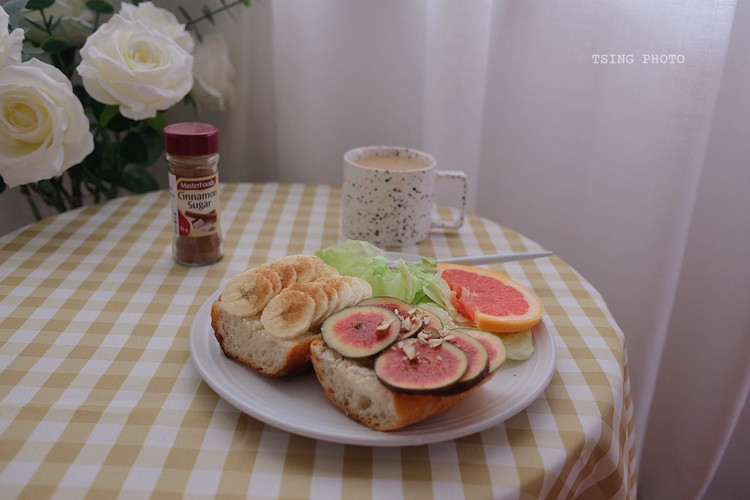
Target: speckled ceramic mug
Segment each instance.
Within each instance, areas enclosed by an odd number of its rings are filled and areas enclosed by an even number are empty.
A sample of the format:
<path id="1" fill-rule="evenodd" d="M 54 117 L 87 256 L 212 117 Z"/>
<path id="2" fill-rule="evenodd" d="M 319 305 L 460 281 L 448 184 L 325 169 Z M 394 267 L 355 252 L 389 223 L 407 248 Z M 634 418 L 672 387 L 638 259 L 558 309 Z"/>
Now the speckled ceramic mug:
<path id="1" fill-rule="evenodd" d="M 467 175 L 460 171 L 442 171 L 436 169 L 436 161 L 431 155 L 414 149 L 391 146 L 371 146 L 350 150 L 344 156 L 342 197 L 342 226 L 344 235 L 351 239 L 365 240 L 380 246 L 402 246 L 417 243 L 425 239 L 433 228 L 458 229 L 464 224 L 467 187 Z M 451 221 L 440 221 L 433 211 L 436 180 L 450 179 L 460 181 L 461 201 L 457 217 Z"/>

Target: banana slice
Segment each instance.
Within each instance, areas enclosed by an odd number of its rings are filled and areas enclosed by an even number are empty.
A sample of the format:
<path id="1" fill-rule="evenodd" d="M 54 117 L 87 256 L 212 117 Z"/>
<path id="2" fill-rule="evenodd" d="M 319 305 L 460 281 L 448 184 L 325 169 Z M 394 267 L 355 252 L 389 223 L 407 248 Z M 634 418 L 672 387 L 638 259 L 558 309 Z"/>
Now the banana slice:
<path id="1" fill-rule="evenodd" d="M 289 263 L 282 260 L 275 260 L 267 265 L 279 275 L 281 282 L 281 288 L 282 290 L 297 282 L 297 274 L 295 268 Z"/>
<path id="2" fill-rule="evenodd" d="M 296 276 L 296 282 L 308 282 L 315 281 L 324 277 L 339 274 L 337 270 L 325 263 L 322 259 L 313 255 L 296 254 L 280 258 L 273 262 L 280 266 L 290 266 L 294 269 Z"/>
<path id="3" fill-rule="evenodd" d="M 311 262 L 313 268 L 315 276 L 315 280 L 320 280 L 332 276 L 339 276 L 340 274 L 336 268 L 327 264 L 321 259 L 313 255 L 313 259 Z"/>
<path id="4" fill-rule="evenodd" d="M 274 295 L 278 294 L 282 289 L 282 280 L 280 275 L 271 267 L 267 263 L 250 270 L 260 274 L 267 278 L 272 284 Z"/>
<path id="5" fill-rule="evenodd" d="M 366 281 L 362 279 L 354 277 L 352 284 L 357 303 L 362 300 L 363 300 L 372 296 L 372 288 L 370 284 Z"/>
<path id="6" fill-rule="evenodd" d="M 266 305 L 275 295 L 272 282 L 262 274 L 250 270 L 232 277 L 222 293 L 220 305 L 225 312 L 231 315 L 242 317 L 247 317 L 256 315 L 261 312 Z"/>
<path id="7" fill-rule="evenodd" d="M 347 307 L 358 303 L 362 300 L 371 296 L 372 294 L 372 289 L 370 284 L 364 280 L 354 277 L 346 276 L 342 276 L 341 279 L 349 289 L 349 292 L 346 296 L 347 304 L 341 303 L 339 307 Z"/>
<path id="8" fill-rule="evenodd" d="M 340 309 L 338 305 L 339 303 L 339 299 L 337 289 L 335 282 L 340 276 L 328 276 L 330 277 L 325 277 L 317 281 L 321 289 L 327 294 L 328 300 L 328 309 L 325 315 L 326 317 Z"/>
<path id="9" fill-rule="evenodd" d="M 310 329 L 316 308 L 316 304 L 312 297 L 301 291 L 286 289 L 271 299 L 263 310 L 261 317 L 261 323 L 268 332 L 277 337 L 287 339 L 296 337 Z"/>
<path id="10" fill-rule="evenodd" d="M 353 278 L 346 276 L 340 276 L 332 279 L 338 295 L 338 301 L 337 308 L 342 309 L 357 303 L 354 289 L 352 283 Z"/>
<path id="11" fill-rule="evenodd" d="M 317 274 L 313 263 L 313 259 L 321 260 L 314 256 L 298 254 L 280 258 L 275 261 L 283 265 L 289 265 L 294 269 L 296 276 L 296 282 L 309 282 L 315 280 Z"/>
<path id="12" fill-rule="evenodd" d="M 289 290 L 298 290 L 310 296 L 315 301 L 315 310 L 312 321 L 312 325 L 320 324 L 328 315 L 329 302 L 328 295 L 325 290 L 324 290 L 320 281 L 311 281 L 313 282 L 301 283 L 295 283 L 289 287 Z"/>

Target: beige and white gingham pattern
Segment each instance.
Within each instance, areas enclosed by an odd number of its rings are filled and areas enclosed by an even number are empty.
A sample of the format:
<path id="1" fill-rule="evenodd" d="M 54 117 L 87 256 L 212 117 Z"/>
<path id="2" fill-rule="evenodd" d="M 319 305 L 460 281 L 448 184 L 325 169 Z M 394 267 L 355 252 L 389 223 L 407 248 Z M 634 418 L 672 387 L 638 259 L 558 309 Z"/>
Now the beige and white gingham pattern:
<path id="1" fill-rule="evenodd" d="M 544 395 L 506 423 L 457 440 L 416 447 L 376 448 L 321 442 L 280 431 L 237 411 L 204 384 L 190 360 L 188 338 L 193 318 L 200 305 L 231 276 L 247 268 L 289 253 L 307 253 L 344 240 L 340 232 L 340 193 L 338 188 L 297 184 L 225 184 L 222 191 L 222 221 L 225 237 L 225 259 L 209 267 L 185 268 L 172 262 L 169 196 L 165 191 L 124 198 L 50 218 L 0 237 L 0 498 L 83 498 L 203 497 L 408 499 L 573 498 L 635 498 L 633 417 L 623 337 L 600 296 L 580 275 L 558 257 L 491 266 L 535 290 L 545 307 L 545 320 L 556 331 L 557 369 Z M 437 256 L 539 250 L 539 246 L 515 232 L 473 215 L 459 232 L 435 232 L 426 242 L 399 250 Z"/>

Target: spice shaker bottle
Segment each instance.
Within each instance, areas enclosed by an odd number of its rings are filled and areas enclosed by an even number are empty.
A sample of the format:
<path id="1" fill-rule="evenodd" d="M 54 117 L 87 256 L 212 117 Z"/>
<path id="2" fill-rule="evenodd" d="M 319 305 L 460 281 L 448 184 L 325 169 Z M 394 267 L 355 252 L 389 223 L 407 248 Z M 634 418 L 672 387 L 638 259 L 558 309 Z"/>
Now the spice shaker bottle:
<path id="1" fill-rule="evenodd" d="M 172 204 L 172 212 L 174 231 L 172 246 L 174 259 L 181 264 L 189 266 L 199 266 L 213 263 L 221 259 L 223 254 L 220 224 L 218 165 L 219 155 L 219 142 L 218 129 L 210 124 L 194 122 L 183 122 L 169 125 L 164 128 L 165 156 L 169 171 L 169 186 Z"/>

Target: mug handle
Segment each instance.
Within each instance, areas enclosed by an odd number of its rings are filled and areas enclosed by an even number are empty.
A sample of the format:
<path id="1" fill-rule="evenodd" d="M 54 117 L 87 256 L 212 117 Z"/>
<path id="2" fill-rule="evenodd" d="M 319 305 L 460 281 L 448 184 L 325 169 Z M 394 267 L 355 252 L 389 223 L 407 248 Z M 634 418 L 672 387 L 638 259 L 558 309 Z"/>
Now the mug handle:
<path id="1" fill-rule="evenodd" d="M 436 182 L 444 179 L 451 180 L 460 180 L 462 183 L 461 206 L 459 208 L 459 214 L 453 221 L 447 221 L 439 220 L 433 213 L 432 227 L 438 228 L 457 229 L 461 227 L 464 223 L 466 202 L 468 185 L 468 178 L 466 173 L 461 171 L 444 171 L 436 170 Z"/>

